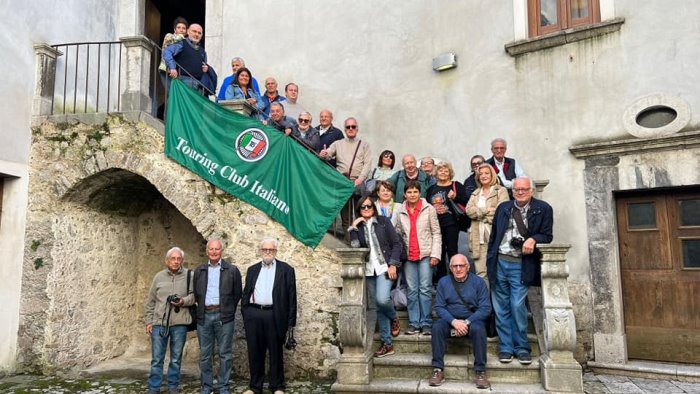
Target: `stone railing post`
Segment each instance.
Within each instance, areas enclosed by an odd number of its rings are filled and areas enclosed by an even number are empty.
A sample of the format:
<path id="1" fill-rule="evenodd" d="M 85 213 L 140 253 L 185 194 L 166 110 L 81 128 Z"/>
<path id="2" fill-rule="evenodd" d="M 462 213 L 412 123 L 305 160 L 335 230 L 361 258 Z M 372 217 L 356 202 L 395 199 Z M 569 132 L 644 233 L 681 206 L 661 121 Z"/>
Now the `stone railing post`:
<path id="1" fill-rule="evenodd" d="M 576 344 L 576 328 L 573 308 L 569 298 L 567 280 L 569 273 L 566 261 L 566 254 L 571 245 L 561 245 L 551 244 L 538 247 L 543 254 L 541 271 L 544 318 L 543 327 L 545 348 L 540 359 L 540 363 L 543 385 L 546 390 L 560 392 L 583 392 L 582 369 L 580 365 L 574 358 L 574 352 Z"/>
<path id="2" fill-rule="evenodd" d="M 123 37 L 119 39 L 124 46 L 123 51 L 124 58 L 120 66 L 121 70 L 120 79 L 121 77 L 121 107 L 120 111 L 138 111 L 151 112 L 152 101 L 149 95 L 149 90 L 151 79 L 151 73 L 153 69 L 151 61 L 153 46 L 150 40 L 143 36 L 134 36 L 130 37 Z"/>
<path id="3" fill-rule="evenodd" d="M 35 86 L 32 111 L 35 116 L 51 115 L 52 110 L 52 106 L 55 84 L 56 61 L 57 57 L 62 55 L 61 52 L 45 43 L 34 45 L 35 57 Z"/>
<path id="4" fill-rule="evenodd" d="M 244 99 L 238 99 L 236 100 L 223 100 L 218 102 L 221 106 L 243 115 L 250 116 L 256 108 L 251 105 Z"/>
<path id="5" fill-rule="evenodd" d="M 341 358 L 337 365 L 337 382 L 341 384 L 369 384 L 372 373 L 372 367 L 370 350 L 368 338 L 372 339 L 367 327 L 367 304 L 365 286 L 365 268 L 364 257 L 369 249 L 345 248 L 335 249 L 342 260 L 341 274 L 343 283 L 339 320 L 339 335 L 343 350 Z"/>

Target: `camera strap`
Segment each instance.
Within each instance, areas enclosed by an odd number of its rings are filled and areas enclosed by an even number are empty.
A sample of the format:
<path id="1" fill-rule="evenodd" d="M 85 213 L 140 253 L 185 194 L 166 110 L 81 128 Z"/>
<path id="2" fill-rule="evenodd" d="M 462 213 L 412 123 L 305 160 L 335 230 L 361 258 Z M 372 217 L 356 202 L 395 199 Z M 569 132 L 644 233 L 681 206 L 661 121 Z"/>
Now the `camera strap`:
<path id="1" fill-rule="evenodd" d="M 512 215 L 516 224 L 518 231 L 523 238 L 527 238 L 528 236 L 528 230 L 525 224 L 522 216 L 522 212 L 518 208 L 517 206 L 514 206 L 512 211 Z"/>
<path id="2" fill-rule="evenodd" d="M 470 307 L 470 305 L 463 297 L 460 291 L 463 287 L 465 283 L 463 283 L 458 287 L 456 283 L 458 283 L 454 278 L 453 276 L 451 281 L 452 285 L 459 298 L 470 313 L 474 313 L 474 309 L 477 309 L 473 306 Z"/>

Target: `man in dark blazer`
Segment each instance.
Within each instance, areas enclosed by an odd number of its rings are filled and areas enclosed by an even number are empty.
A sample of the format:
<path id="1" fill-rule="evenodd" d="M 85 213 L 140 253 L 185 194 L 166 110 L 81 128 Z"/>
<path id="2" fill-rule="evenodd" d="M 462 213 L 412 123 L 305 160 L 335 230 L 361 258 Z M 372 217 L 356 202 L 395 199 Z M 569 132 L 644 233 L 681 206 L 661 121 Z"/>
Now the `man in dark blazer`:
<path id="1" fill-rule="evenodd" d="M 242 292 L 242 282 L 239 268 L 221 259 L 223 247 L 221 240 L 214 239 L 207 242 L 207 250 L 208 262 L 201 265 L 194 270 L 194 293 L 197 304 L 197 334 L 200 347 L 200 368 L 201 394 L 208 394 L 214 392 L 212 362 L 213 358 L 214 344 L 218 345 L 219 364 L 218 387 L 218 392 L 222 394 L 230 394 L 230 380 L 233 360 L 232 353 L 234 329 L 234 317 Z"/>
<path id="2" fill-rule="evenodd" d="M 275 394 L 283 394 L 285 389 L 283 354 L 283 346 L 288 330 L 296 325 L 297 302 L 295 276 L 295 271 L 289 264 L 275 259 L 278 246 L 277 240 L 267 238 L 261 242 L 260 251 L 263 260 L 251 266 L 247 271 L 245 285 L 242 298 L 242 311 L 247 340 L 250 375 L 250 389 L 243 394 L 262 393 L 265 370 L 265 354 L 269 351 L 269 390 Z"/>
<path id="3" fill-rule="evenodd" d="M 513 182 L 514 199 L 503 203 L 497 207 L 494 217 L 487 255 L 487 272 L 491 286 L 493 305 L 496 317 L 496 327 L 499 339 L 499 360 L 504 363 L 512 361 L 514 354 L 518 359 L 522 365 L 531 364 L 531 350 L 527 335 L 528 322 L 526 301 L 529 285 L 541 286 L 540 268 L 541 254 L 535 247 L 539 244 L 552 242 L 553 211 L 550 205 L 543 201 L 533 198 L 534 184 L 529 177 L 517 177 Z"/>

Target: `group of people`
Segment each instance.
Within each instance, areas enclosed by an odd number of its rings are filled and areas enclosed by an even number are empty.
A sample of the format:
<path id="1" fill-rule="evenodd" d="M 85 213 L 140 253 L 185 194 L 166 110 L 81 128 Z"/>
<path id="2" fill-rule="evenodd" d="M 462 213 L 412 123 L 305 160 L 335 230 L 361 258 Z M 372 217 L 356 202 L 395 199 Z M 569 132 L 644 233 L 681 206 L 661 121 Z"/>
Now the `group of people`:
<path id="1" fill-rule="evenodd" d="M 533 198 L 535 187 L 516 160 L 506 157 L 507 143 L 500 137 L 491 142 L 492 156 L 487 160 L 481 154 L 471 157 L 471 174 L 462 182 L 454 180 L 455 172 L 450 162 L 424 157 L 419 163 L 413 154 L 402 156 L 402 169 L 394 170 L 396 158 L 391 150 L 382 151 L 375 166 L 369 143 L 359 138 L 360 127 L 356 118 L 350 117 L 344 121 L 344 133 L 333 125 L 333 113 L 328 110 L 321 110 L 317 127 L 312 126 L 312 115 L 298 103 L 299 86 L 293 82 L 285 85 L 285 96 L 278 95 L 278 82 L 272 77 L 265 78 L 265 92 L 260 92 L 257 81 L 239 56 L 231 60 L 232 74 L 223 81 L 218 94 L 219 99 L 243 99 L 256 109 L 253 116 L 302 143 L 355 184 L 356 191 L 341 211 L 342 227 L 351 246 L 369 248 L 366 273 L 370 294 L 376 305 L 382 344 L 375 353 L 376 358 L 395 354 L 391 338 L 400 334 L 400 327 L 390 295 L 398 276 L 402 274 L 407 285 L 408 335 L 431 335 L 434 371 L 429 383 L 436 387 L 444 382 L 443 363 L 446 336 L 470 336 L 474 350 L 477 388 L 489 387 L 485 369 L 487 324 L 493 312 L 499 341 L 499 361 L 509 363 L 516 357 L 522 365 L 532 363 L 531 350 L 527 336 L 527 315 L 526 297 L 529 286 L 540 284 L 538 244 L 552 242 L 553 209 L 546 202 Z M 195 50 L 202 28 L 194 24 L 187 29 L 187 37 L 176 41 L 164 50 L 163 57 L 171 77 L 177 77 L 175 61 L 193 75 L 207 77 L 206 55 Z M 459 253 L 459 233 L 468 232 L 469 258 Z M 439 319 L 434 322 L 432 316 L 433 283 L 437 291 L 434 307 Z M 474 264 L 474 274 L 468 271 Z"/>
<path id="2" fill-rule="evenodd" d="M 149 393 L 159 393 L 163 382 L 163 368 L 166 350 L 170 346 L 170 359 L 167 374 L 167 383 L 170 394 L 179 393 L 180 371 L 183 350 L 187 336 L 188 326 L 195 324 L 200 350 L 200 377 L 202 394 L 214 393 L 213 352 L 218 354 L 219 366 L 216 388 L 218 393 L 229 394 L 233 360 L 234 317 L 240 301 L 246 337 L 250 375 L 249 389 L 245 394 L 262 393 L 265 370 L 265 355 L 269 353 L 269 389 L 276 394 L 283 394 L 285 389 L 283 347 L 292 348 L 297 344 L 293 338 L 293 329 L 296 325 L 297 304 L 295 270 L 289 264 L 277 259 L 278 243 L 274 238 L 266 238 L 260 244 L 261 261 L 248 268 L 244 287 L 238 266 L 222 259 L 223 243 L 217 239 L 210 240 L 205 248 L 209 260 L 191 271 L 184 268 L 185 252 L 177 246 L 168 250 L 165 257 L 166 268 L 155 275 L 150 288 L 145 307 L 146 332 L 151 336 L 152 360 L 148 381 Z"/>
<path id="3" fill-rule="evenodd" d="M 528 319 L 526 299 L 529 286 L 540 284 L 540 253 L 536 245 L 552 242 L 553 211 L 550 205 L 534 197 L 535 185 L 514 159 L 506 157 L 507 142 L 499 137 L 491 142 L 492 157 L 487 160 L 479 154 L 471 157 L 472 174 L 462 183 L 455 181 L 452 165 L 446 161 L 436 162 L 430 157 L 423 158 L 419 167 L 414 154 L 403 155 L 401 170 L 394 171 L 394 153 L 386 149 L 380 154 L 376 168 L 372 169 L 368 144 L 357 139 L 357 121 L 350 117 L 346 123 L 346 138 L 321 151 L 321 158 L 336 157 L 338 170 L 356 183 L 358 193 L 347 203 L 354 206 L 355 217 L 341 214 L 349 223 L 347 231 L 351 246 L 369 248 L 365 270 L 370 298 L 375 303 L 381 343 L 374 356 L 383 357 L 395 354 L 392 340 L 401 330 L 390 292 L 401 272 L 407 285 L 408 327 L 404 334 L 431 336 L 434 370 L 428 384 L 439 387 L 444 381 L 445 338 L 469 336 L 472 342 L 475 360 L 476 387 L 490 388 L 486 372 L 487 331 L 491 314 L 495 314 L 495 328 L 499 341 L 499 361 L 507 364 L 516 357 L 522 365 L 532 363 L 531 350 L 527 335 Z M 468 231 L 469 257 L 458 253 L 459 231 Z M 439 318 L 434 322 L 432 316 L 432 284 L 436 282 L 434 310 Z M 375 179 L 373 193 L 366 193 L 370 188 Z M 475 268 L 469 273 L 472 262 Z"/>

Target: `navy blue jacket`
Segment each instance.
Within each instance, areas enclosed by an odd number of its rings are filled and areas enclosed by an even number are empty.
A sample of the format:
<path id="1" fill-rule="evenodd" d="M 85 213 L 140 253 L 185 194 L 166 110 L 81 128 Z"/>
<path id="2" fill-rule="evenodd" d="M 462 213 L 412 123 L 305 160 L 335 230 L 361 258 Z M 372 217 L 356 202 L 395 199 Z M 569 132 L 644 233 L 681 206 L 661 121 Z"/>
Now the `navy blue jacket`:
<path id="1" fill-rule="evenodd" d="M 219 288 L 220 318 L 223 324 L 234 320 L 235 313 L 242 294 L 242 281 L 239 269 L 235 266 L 225 261 L 221 260 L 221 267 Z M 207 289 L 208 277 L 208 262 L 197 267 L 194 272 L 194 290 L 195 300 L 197 304 L 197 324 L 204 324 L 205 306 L 205 301 Z"/>
<path id="2" fill-rule="evenodd" d="M 497 268 L 498 250 L 508 226 L 515 200 L 511 200 L 502 203 L 497 207 L 494 218 L 488 247 L 487 262 L 487 271 L 490 283 L 494 284 L 497 277 Z M 532 198 L 527 216 L 528 238 L 531 237 L 539 244 L 552 242 L 553 212 L 552 207 L 544 201 Z M 521 284 L 532 286 L 541 286 L 541 252 L 536 248 L 533 254 L 522 256 Z"/>
<path id="3" fill-rule="evenodd" d="M 375 216 L 375 221 L 373 227 L 385 261 L 389 265 L 393 265 L 400 269 L 401 264 L 400 257 L 401 255 L 402 243 L 389 218 L 382 216 Z M 367 229 L 365 222 L 359 224 L 357 230 L 350 230 L 351 247 L 358 247 L 369 248 L 366 242 L 366 238 L 365 233 Z"/>
<path id="4" fill-rule="evenodd" d="M 450 283 L 454 280 L 452 275 L 446 275 L 439 280 L 436 293 L 435 310 L 439 317 L 449 323 L 456 319 L 467 319 L 471 322 L 478 321 L 485 321 L 489 316 L 491 312 L 491 307 L 489 291 L 484 280 L 480 277 L 472 273 L 469 273 L 464 283 Z M 460 293 L 468 305 L 464 304 L 455 290 L 455 286 L 461 290 Z"/>

